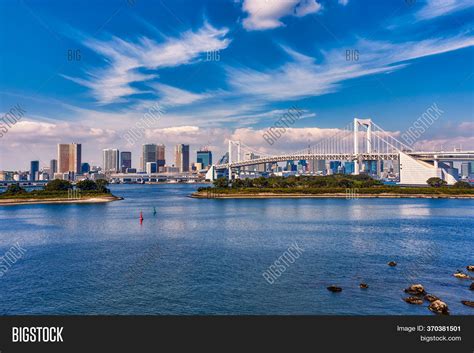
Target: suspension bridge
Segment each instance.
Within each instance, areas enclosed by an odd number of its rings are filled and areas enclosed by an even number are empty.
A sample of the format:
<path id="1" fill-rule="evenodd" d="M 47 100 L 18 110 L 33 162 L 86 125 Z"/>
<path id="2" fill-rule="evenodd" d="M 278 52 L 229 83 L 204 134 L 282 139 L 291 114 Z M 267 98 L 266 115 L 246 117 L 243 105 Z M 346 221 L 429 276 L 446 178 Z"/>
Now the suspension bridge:
<path id="1" fill-rule="evenodd" d="M 263 164 L 302 160 L 346 161 L 354 163 L 354 174 L 359 174 L 361 165 L 365 161 L 399 161 L 399 183 L 404 184 L 425 184 L 427 179 L 431 177 L 439 177 L 451 184 L 455 183 L 458 178 L 453 167 L 453 161 L 474 161 L 474 151 L 414 151 L 412 147 L 402 142 L 391 133 L 387 132 L 370 119 L 355 119 L 351 124 L 305 149 L 295 152 L 272 155 L 255 150 L 240 141 L 229 140 L 227 153 L 218 163 L 212 166 L 206 175 L 206 179 L 214 180 L 218 174 L 226 174 L 230 181 L 237 175 L 242 168 Z M 242 151 L 255 154 L 259 158 L 247 159 L 242 159 Z"/>

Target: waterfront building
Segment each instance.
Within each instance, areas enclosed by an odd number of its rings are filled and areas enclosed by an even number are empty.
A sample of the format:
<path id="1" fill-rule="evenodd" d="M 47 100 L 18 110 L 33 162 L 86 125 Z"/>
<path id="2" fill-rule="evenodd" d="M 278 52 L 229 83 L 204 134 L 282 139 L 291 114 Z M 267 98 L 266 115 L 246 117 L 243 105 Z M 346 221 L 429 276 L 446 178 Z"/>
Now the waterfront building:
<path id="1" fill-rule="evenodd" d="M 341 165 L 342 164 L 341 161 L 330 161 L 329 166 L 330 171 L 331 169 L 331 174 L 336 174 L 340 172 L 339 168 Z"/>
<path id="2" fill-rule="evenodd" d="M 465 178 L 467 178 L 474 173 L 473 168 L 474 163 L 470 162 L 462 162 L 461 165 L 461 176 Z"/>
<path id="3" fill-rule="evenodd" d="M 202 164 L 202 168 L 207 168 L 211 166 L 212 164 L 212 152 L 210 151 L 205 150 L 203 151 L 197 151 L 197 160 L 196 158 L 197 163 L 201 163 Z"/>
<path id="4" fill-rule="evenodd" d="M 354 162 L 345 162 L 344 165 L 344 170 L 345 174 L 353 174 L 355 170 L 354 166 Z"/>
<path id="5" fill-rule="evenodd" d="M 176 166 L 179 170 L 179 172 L 188 172 L 190 163 L 189 162 L 189 145 L 182 144 L 178 144 L 175 148 L 175 162 Z"/>
<path id="6" fill-rule="evenodd" d="M 81 166 L 81 172 L 82 174 L 89 173 L 90 171 L 90 167 L 89 163 L 82 163 Z"/>
<path id="7" fill-rule="evenodd" d="M 80 173 L 81 167 L 81 162 L 82 148 L 81 144 L 73 143 L 69 144 L 58 144 L 58 161 L 57 172 L 60 173 L 72 172 L 76 173 Z"/>
<path id="8" fill-rule="evenodd" d="M 110 172 L 119 172 L 119 150 L 117 149 L 104 149 L 103 152 L 103 169 L 105 173 Z"/>
<path id="9" fill-rule="evenodd" d="M 131 152 L 126 151 L 122 151 L 121 153 L 120 151 L 120 171 L 123 173 L 125 173 L 127 169 L 131 168 L 132 166 L 132 156 Z"/>
<path id="10" fill-rule="evenodd" d="M 31 161 L 30 164 L 30 181 L 34 181 L 38 180 L 39 165 L 39 161 Z"/>
<path id="11" fill-rule="evenodd" d="M 157 167 L 157 163 L 155 162 L 147 162 L 146 165 L 146 173 L 148 174 L 157 173 L 158 171 Z"/>

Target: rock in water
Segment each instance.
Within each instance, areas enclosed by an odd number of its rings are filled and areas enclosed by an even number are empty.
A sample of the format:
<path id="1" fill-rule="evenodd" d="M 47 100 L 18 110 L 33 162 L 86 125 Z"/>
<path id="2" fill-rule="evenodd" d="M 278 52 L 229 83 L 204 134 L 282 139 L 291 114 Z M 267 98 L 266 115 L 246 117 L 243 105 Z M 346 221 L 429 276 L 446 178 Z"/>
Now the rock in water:
<path id="1" fill-rule="evenodd" d="M 332 285 L 326 288 L 328 289 L 328 290 L 332 292 L 341 292 L 342 290 L 342 288 L 340 287 L 334 286 L 336 285 Z"/>
<path id="2" fill-rule="evenodd" d="M 426 294 L 426 292 L 424 288 L 421 284 L 414 284 L 404 290 L 407 293 L 414 295 L 422 295 Z"/>
<path id="3" fill-rule="evenodd" d="M 474 271 L 474 265 L 469 265 L 465 268 L 469 271 Z"/>
<path id="4" fill-rule="evenodd" d="M 469 288 L 470 290 L 474 290 L 474 282 L 472 283 L 471 284 Z"/>
<path id="5" fill-rule="evenodd" d="M 463 300 L 462 302 L 461 300 L 461 303 L 467 306 L 472 307 L 474 308 L 474 301 L 467 301 Z"/>
<path id="6" fill-rule="evenodd" d="M 403 299 L 404 301 L 410 304 L 414 304 L 418 305 L 423 304 L 423 299 L 422 299 L 418 297 L 408 297 Z"/>
<path id="7" fill-rule="evenodd" d="M 367 289 L 369 287 L 368 284 L 364 283 L 360 283 L 360 288 L 363 289 Z"/>
<path id="8" fill-rule="evenodd" d="M 435 300 L 434 302 L 430 303 L 429 308 L 429 310 L 437 314 L 440 314 L 449 315 L 449 312 L 447 304 L 440 300 Z"/>
<path id="9" fill-rule="evenodd" d="M 462 279 L 470 279 L 470 276 L 461 272 L 456 272 L 458 273 L 453 274 L 454 277 Z"/>
<path id="10" fill-rule="evenodd" d="M 397 265 L 398 264 L 394 261 L 391 261 L 387 264 L 392 267 L 393 267 Z"/>
<path id="11" fill-rule="evenodd" d="M 426 294 L 424 297 L 424 299 L 430 302 L 435 302 L 433 301 L 439 300 L 439 298 L 431 294 Z"/>

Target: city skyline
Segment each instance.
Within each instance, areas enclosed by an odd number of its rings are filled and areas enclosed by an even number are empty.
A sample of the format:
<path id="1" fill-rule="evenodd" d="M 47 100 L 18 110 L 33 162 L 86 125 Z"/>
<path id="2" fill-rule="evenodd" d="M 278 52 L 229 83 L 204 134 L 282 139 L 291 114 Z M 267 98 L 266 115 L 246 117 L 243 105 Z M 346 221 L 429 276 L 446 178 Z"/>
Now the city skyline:
<path id="1" fill-rule="evenodd" d="M 164 6 L 160 3 L 111 1 L 104 5 L 67 4 L 68 10 L 78 14 L 77 20 L 66 20 L 64 3 L 53 1 L 43 6 L 31 4 L 31 26 L 17 29 L 16 22 L 26 14 L 8 2 L 0 3 L 5 28 L 15 28 L 16 36 L 0 41 L 5 73 L 21 71 L 30 80 L 23 80 L 7 73 L 0 83 L 2 116 L 19 104 L 26 113 L 20 121 L 1 132 L 0 169 L 23 169 L 31 160 L 48 161 L 56 144 L 79 140 L 84 145 L 83 158 L 98 166 L 102 160 L 94 151 L 112 147 L 138 154 L 142 144 L 158 141 L 171 147 L 178 143 L 190 144 L 192 155 L 205 144 L 219 156 L 225 152 L 227 139 L 240 140 L 268 154 L 300 149 L 343 127 L 354 117 L 373 118 L 390 131 L 400 135 L 434 102 L 446 113 L 415 142 L 418 146 L 474 149 L 472 100 L 474 77 L 469 75 L 473 58 L 472 3 L 452 0 L 445 8 L 437 1 L 420 2 L 388 1 L 371 7 L 370 16 L 364 12 L 364 5 L 355 1 L 300 1 L 272 2 L 248 0 L 242 2 L 195 1 L 184 9 L 173 3 Z M 301 117 L 277 143 L 269 147 L 261 135 L 293 105 L 301 109 Z M 147 115 L 153 112 L 156 106 L 165 107 L 154 125 L 145 129 L 139 139 L 132 144 L 122 137 Z M 39 46 L 34 57 L 30 55 L 31 48 L 18 47 L 14 54 L 9 48 L 27 38 Z M 123 10 L 106 23 L 114 7 Z M 173 160 L 173 148 L 167 150 L 166 160 Z"/>

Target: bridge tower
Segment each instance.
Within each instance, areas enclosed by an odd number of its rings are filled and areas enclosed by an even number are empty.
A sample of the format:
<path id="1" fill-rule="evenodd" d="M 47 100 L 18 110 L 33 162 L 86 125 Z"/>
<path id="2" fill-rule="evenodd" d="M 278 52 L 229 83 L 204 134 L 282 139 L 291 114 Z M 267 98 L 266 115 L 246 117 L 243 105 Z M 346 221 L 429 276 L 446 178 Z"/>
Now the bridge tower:
<path id="1" fill-rule="evenodd" d="M 241 145 L 240 141 L 235 141 L 229 140 L 228 147 L 228 153 L 229 157 L 228 158 L 228 166 L 229 164 L 228 171 L 228 178 L 230 182 L 232 179 L 232 170 L 231 165 L 233 161 L 232 154 L 233 150 L 232 146 L 234 145 L 237 146 L 237 162 L 240 162 L 241 160 Z"/>
<path id="2" fill-rule="evenodd" d="M 359 153 L 359 127 L 361 126 L 366 128 L 366 134 L 365 138 L 366 142 L 366 150 L 361 153 L 372 153 L 372 134 L 373 124 L 371 119 L 362 119 L 354 118 L 354 158 L 355 156 L 354 165 L 354 174 L 358 175 L 360 172 L 360 165 L 361 159 Z"/>

